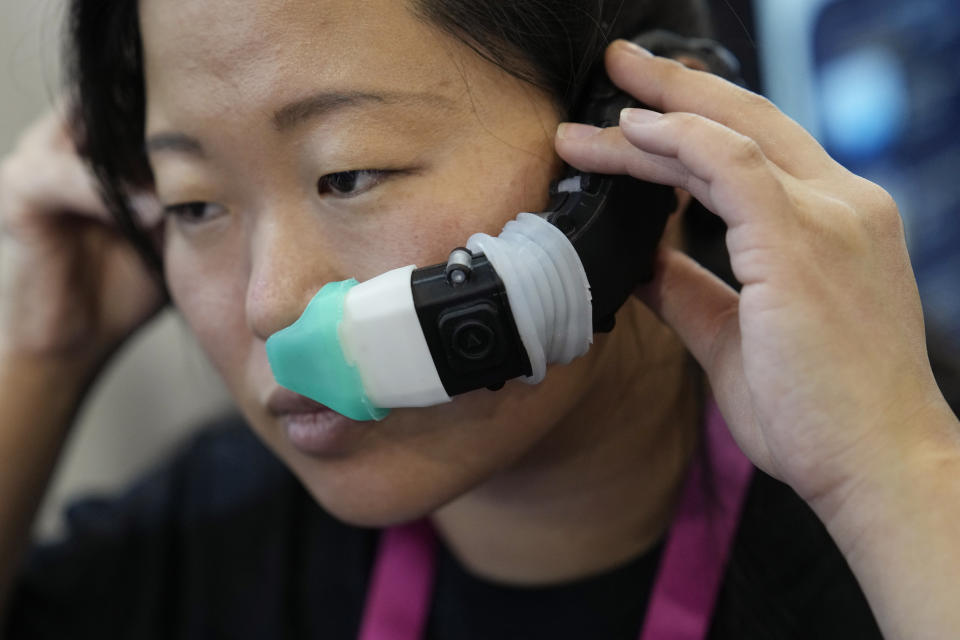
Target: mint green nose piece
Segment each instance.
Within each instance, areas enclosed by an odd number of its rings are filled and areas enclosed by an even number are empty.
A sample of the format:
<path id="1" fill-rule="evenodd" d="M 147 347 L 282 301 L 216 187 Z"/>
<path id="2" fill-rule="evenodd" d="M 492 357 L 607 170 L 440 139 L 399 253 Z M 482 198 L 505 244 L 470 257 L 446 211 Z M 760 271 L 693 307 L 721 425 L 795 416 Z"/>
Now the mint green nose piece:
<path id="1" fill-rule="evenodd" d="M 345 298 L 349 290 L 359 283 L 352 279 L 326 285 L 318 292 L 295 323 L 269 337 L 266 344 L 268 359 L 275 378 L 281 386 L 314 400 L 351 419 L 361 421 L 382 420 L 390 411 L 375 407 L 366 396 L 359 372 L 347 362 L 338 339 L 338 329 L 342 320 Z"/>

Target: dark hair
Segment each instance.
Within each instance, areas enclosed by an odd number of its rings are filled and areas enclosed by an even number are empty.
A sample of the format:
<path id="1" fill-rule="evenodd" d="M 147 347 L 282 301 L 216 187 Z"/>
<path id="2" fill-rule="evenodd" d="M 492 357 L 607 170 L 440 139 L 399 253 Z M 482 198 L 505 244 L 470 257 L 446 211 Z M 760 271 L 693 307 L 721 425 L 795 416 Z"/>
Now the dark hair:
<path id="1" fill-rule="evenodd" d="M 600 63 L 605 46 L 613 40 L 660 28 L 689 36 L 706 36 L 709 30 L 705 0 L 510 0 L 409 0 L 411 10 L 421 19 L 449 33 L 510 74 L 543 89 L 556 100 L 563 113 L 570 113 L 584 85 Z M 98 180 L 104 200 L 120 228 L 159 275 L 162 262 L 156 248 L 137 223 L 128 199 L 131 191 L 151 188 L 153 179 L 143 146 L 145 130 L 145 98 L 142 45 L 139 29 L 137 0 L 73 0 L 70 8 L 65 62 L 74 108 L 73 128 L 79 152 L 87 159 Z M 689 230 L 697 237 L 705 231 L 716 237 L 716 222 L 712 216 L 694 216 L 711 227 Z"/>
<path id="2" fill-rule="evenodd" d="M 474 2 L 459 0 L 411 0 L 417 14 L 473 48 L 477 53 L 513 75 L 543 89 L 557 100 L 565 113 L 569 113 L 576 103 L 580 91 L 596 69 L 605 48 L 612 40 L 660 29 L 688 36 L 702 36 L 708 33 L 707 13 L 702 0 L 640 0 L 594 1 L 572 0 L 514 0 L 510 2 Z"/>
<path id="3" fill-rule="evenodd" d="M 70 7 L 64 64 L 72 110 L 72 129 L 78 152 L 85 158 L 98 181 L 102 196 L 118 226 L 159 278 L 162 270 L 160 255 L 136 220 L 130 201 L 131 190 L 152 188 L 153 178 L 144 148 L 146 107 L 142 49 L 137 0 L 73 0 Z"/>

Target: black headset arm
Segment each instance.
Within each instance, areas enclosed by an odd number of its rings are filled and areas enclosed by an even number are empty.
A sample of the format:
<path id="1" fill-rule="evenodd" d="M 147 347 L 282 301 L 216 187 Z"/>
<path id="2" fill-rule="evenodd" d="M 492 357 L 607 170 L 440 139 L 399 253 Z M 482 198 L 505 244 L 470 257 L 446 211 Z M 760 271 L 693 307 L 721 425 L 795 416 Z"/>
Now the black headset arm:
<path id="1" fill-rule="evenodd" d="M 668 216 L 677 207 L 674 189 L 636 180 L 629 176 L 614 176 L 583 173 L 571 167 L 566 177 L 552 185 L 549 209 L 543 216 L 566 234 L 578 253 L 590 283 L 593 305 L 593 326 L 595 332 L 609 332 L 615 324 L 615 314 L 638 284 L 653 277 L 653 256 L 662 236 Z M 641 106 L 637 101 L 614 86 L 604 73 L 596 73 L 596 80 L 586 91 L 574 116 L 574 120 L 602 127 L 617 126 L 622 108 Z"/>
<path id="2" fill-rule="evenodd" d="M 615 315 L 637 285 L 652 278 L 654 256 L 670 213 L 677 207 L 673 188 L 640 181 L 631 177 L 583 173 L 571 168 L 564 179 L 552 185 L 549 209 L 541 215 L 565 233 L 579 254 L 591 287 L 594 332 L 609 332 L 615 324 Z M 506 380 L 531 373 L 530 364 L 516 327 L 503 283 L 486 258 L 458 248 L 447 263 L 418 269 L 413 273 L 411 283 L 416 311 L 441 381 L 450 396 L 480 388 L 500 388 Z M 684 38 L 668 32 L 651 32 L 634 40 L 659 55 L 689 54 L 703 61 L 714 72 L 729 79 L 737 79 L 736 59 L 714 41 Z M 642 106 L 615 86 L 598 70 L 573 115 L 574 120 L 604 127 L 617 126 L 622 108 Z M 455 281 L 453 273 L 462 269 L 467 276 Z M 466 266 L 457 262 L 455 254 L 466 260 Z"/>
<path id="3" fill-rule="evenodd" d="M 613 328 L 617 311 L 636 287 L 652 278 L 655 252 L 662 237 L 669 214 L 677 208 L 674 189 L 636 180 L 627 176 L 609 176 L 583 173 L 571 168 L 565 180 L 555 183 L 551 190 L 552 198 L 546 218 L 565 233 L 576 249 L 585 268 L 592 290 L 594 332 L 608 332 Z M 635 38 L 635 42 L 657 55 L 675 57 L 686 55 L 702 61 L 710 72 L 742 85 L 739 75 L 739 64 L 734 55 L 714 40 L 684 37 L 667 31 L 652 31 Z M 594 83 L 587 87 L 574 114 L 574 120 L 602 127 L 617 126 L 622 108 L 643 106 L 612 83 L 604 72 L 596 72 Z M 563 193 L 557 189 L 561 184 L 565 187 Z"/>

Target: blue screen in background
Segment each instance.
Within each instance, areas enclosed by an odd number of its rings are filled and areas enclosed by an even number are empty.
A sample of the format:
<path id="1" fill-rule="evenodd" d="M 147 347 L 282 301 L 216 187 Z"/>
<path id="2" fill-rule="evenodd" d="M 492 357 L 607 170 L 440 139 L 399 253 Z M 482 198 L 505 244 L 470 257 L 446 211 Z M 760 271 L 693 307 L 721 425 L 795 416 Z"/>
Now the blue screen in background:
<path id="1" fill-rule="evenodd" d="M 822 5 L 812 23 L 814 113 L 820 138 L 830 154 L 854 172 L 884 186 L 895 197 L 904 216 L 912 256 L 929 320 L 960 342 L 960 0 L 836 0 Z"/>

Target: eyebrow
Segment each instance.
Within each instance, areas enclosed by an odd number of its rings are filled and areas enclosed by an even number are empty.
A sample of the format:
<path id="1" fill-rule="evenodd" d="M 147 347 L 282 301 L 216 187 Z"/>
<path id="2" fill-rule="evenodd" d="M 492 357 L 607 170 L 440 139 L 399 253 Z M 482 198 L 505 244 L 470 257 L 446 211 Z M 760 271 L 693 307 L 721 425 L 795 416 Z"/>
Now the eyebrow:
<path id="1" fill-rule="evenodd" d="M 328 116 L 332 113 L 347 108 L 354 108 L 374 104 L 384 104 L 405 103 L 449 107 L 454 103 L 450 98 L 438 94 L 414 92 L 384 92 L 380 93 L 357 91 L 342 92 L 332 91 L 320 91 L 309 96 L 289 103 L 274 112 L 271 120 L 275 129 L 280 132 L 285 132 L 308 120 Z M 198 139 L 179 132 L 162 132 L 148 137 L 145 144 L 146 151 L 152 153 L 167 151 L 203 157 L 205 153 L 202 144 Z"/>
<path id="2" fill-rule="evenodd" d="M 333 112 L 346 108 L 352 108 L 372 104 L 384 104 L 398 101 L 396 94 L 360 92 L 319 92 L 305 98 L 289 103 L 275 112 L 272 119 L 275 129 L 281 132 L 286 131 L 309 119 L 318 118 L 328 115 Z"/>

